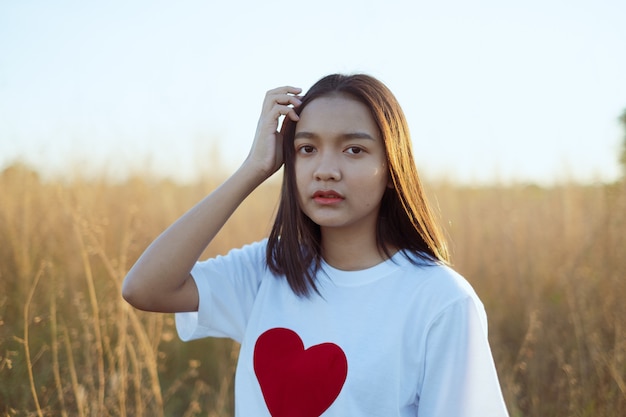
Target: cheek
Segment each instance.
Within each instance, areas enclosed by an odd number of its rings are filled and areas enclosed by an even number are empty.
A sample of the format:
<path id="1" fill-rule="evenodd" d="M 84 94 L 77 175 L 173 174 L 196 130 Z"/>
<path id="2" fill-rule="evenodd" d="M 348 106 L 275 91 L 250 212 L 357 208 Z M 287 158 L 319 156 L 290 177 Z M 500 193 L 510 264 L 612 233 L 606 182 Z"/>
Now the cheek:
<path id="1" fill-rule="evenodd" d="M 302 201 L 302 194 L 306 191 L 305 176 L 304 170 L 302 164 L 295 163 L 294 168 L 294 182 L 298 198 Z"/>
<path id="2" fill-rule="evenodd" d="M 371 168 L 368 172 L 364 173 L 364 179 L 367 178 L 369 183 L 373 186 L 382 186 L 386 187 L 389 182 L 390 176 L 387 169 L 386 164 L 382 163 L 377 166 Z"/>
<path id="3" fill-rule="evenodd" d="M 363 169 L 359 174 L 354 176 L 354 180 L 351 185 L 354 190 L 358 190 L 361 200 L 369 207 L 373 206 L 379 203 L 383 194 L 387 188 L 389 183 L 389 175 L 384 165 L 377 167 L 370 167 L 367 169 Z"/>

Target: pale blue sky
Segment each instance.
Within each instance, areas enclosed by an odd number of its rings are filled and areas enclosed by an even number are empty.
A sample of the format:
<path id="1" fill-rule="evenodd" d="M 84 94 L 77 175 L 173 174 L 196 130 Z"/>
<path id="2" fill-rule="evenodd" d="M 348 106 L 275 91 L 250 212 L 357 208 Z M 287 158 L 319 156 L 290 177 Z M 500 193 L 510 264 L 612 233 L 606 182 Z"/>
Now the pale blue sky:
<path id="1" fill-rule="evenodd" d="M 508 0 L 376 1 L 361 0 L 271 1 L 20 1 L 0 0 L 0 168 L 19 157 L 44 171 L 59 172 L 78 168 L 118 175 L 142 168 L 183 179 L 214 171 L 216 160 L 230 171 L 243 160 L 252 141 L 264 91 L 288 83 L 305 89 L 322 76 L 332 72 L 367 72 L 381 79 L 395 92 L 407 115 L 413 138 L 417 162 L 426 177 L 447 177 L 465 182 L 513 179 L 546 183 L 571 178 L 585 181 L 614 179 L 620 174 L 617 159 L 622 133 L 617 118 L 626 107 L 626 0 Z"/>

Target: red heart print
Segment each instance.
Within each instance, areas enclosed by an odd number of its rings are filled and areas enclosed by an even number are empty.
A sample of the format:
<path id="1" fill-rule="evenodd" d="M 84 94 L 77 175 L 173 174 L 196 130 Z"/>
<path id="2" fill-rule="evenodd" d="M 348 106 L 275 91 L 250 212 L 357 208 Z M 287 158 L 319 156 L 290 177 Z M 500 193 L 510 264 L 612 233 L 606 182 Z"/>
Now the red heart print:
<path id="1" fill-rule="evenodd" d="M 347 360 L 343 351 L 338 345 L 331 343 L 322 343 L 306 349 L 300 337 L 292 330 L 284 328 L 273 328 L 260 335 L 255 345 L 253 362 L 256 375 L 268 409 L 272 417 L 318 417 L 331 406 L 341 391 L 347 375 Z"/>

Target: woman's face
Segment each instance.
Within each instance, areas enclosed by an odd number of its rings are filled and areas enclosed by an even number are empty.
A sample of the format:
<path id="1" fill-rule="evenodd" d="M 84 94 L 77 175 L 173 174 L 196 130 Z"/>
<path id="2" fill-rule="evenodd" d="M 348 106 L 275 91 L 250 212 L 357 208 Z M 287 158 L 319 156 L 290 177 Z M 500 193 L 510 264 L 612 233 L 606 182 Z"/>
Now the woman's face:
<path id="1" fill-rule="evenodd" d="M 346 95 L 332 95 L 316 98 L 305 106 L 295 129 L 295 171 L 299 202 L 304 213 L 324 230 L 328 228 L 374 233 L 383 194 L 389 183 L 389 179 L 385 149 L 380 133 L 368 107 L 362 103 Z"/>

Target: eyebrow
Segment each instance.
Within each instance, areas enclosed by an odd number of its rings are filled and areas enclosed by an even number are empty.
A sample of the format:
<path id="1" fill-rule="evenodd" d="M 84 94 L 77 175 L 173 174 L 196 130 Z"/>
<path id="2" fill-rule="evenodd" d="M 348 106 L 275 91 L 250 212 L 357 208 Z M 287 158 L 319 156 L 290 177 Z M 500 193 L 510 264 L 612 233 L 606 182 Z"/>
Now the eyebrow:
<path id="1" fill-rule="evenodd" d="M 369 134 L 365 132 L 351 132 L 349 133 L 344 133 L 338 136 L 344 140 L 358 139 L 377 140 Z M 315 139 L 320 136 L 312 132 L 302 131 L 295 134 L 294 139 Z"/>

